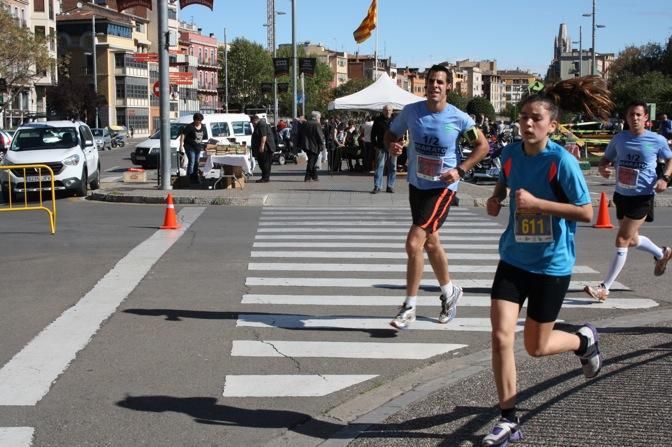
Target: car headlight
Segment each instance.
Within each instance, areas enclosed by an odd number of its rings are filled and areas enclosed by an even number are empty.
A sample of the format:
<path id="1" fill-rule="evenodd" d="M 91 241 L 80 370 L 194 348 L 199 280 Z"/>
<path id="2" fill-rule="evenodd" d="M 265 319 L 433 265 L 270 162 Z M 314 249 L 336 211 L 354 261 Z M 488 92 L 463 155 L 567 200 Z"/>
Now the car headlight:
<path id="1" fill-rule="evenodd" d="M 63 160 L 63 164 L 66 165 L 71 166 L 75 166 L 79 164 L 80 159 L 79 155 L 75 154 L 70 156 Z"/>

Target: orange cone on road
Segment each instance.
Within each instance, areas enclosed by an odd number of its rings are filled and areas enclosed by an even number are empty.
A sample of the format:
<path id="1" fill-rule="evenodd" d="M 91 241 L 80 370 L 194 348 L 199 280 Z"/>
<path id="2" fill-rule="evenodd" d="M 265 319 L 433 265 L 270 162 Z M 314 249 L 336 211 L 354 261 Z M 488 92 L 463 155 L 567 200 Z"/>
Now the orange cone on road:
<path id="1" fill-rule="evenodd" d="M 165 211 L 164 224 L 159 229 L 180 229 L 180 224 L 178 223 L 174 205 L 172 195 L 168 194 L 166 201 L 167 206 Z"/>
<path id="2" fill-rule="evenodd" d="M 608 208 L 608 201 L 606 193 L 602 191 L 601 195 L 598 215 L 597 222 L 593 226 L 594 228 L 605 229 L 610 229 L 614 227 L 611 223 Z"/>

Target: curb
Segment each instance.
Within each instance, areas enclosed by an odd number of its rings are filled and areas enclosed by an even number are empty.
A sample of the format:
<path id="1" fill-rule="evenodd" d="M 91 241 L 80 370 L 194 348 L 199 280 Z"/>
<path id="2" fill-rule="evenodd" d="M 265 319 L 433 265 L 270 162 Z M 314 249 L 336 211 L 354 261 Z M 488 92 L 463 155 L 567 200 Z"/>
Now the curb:
<path id="1" fill-rule="evenodd" d="M 267 201 L 267 195 L 256 195 L 247 197 L 222 197 L 224 196 L 210 197 L 180 196 L 173 196 L 173 200 L 175 204 L 186 205 L 217 205 L 240 206 L 263 206 Z M 164 196 L 150 196 L 138 194 L 127 194 L 116 192 L 102 193 L 96 192 L 85 197 L 88 200 L 117 203 L 154 204 L 165 204 L 166 200 Z"/>

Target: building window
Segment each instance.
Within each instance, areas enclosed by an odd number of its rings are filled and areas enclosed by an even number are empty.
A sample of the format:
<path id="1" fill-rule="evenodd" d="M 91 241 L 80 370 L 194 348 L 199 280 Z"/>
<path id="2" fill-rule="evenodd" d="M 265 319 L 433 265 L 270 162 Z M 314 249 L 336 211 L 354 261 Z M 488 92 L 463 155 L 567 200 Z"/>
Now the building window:
<path id="1" fill-rule="evenodd" d="M 45 4 L 44 0 L 34 0 L 34 11 L 37 12 L 45 12 Z"/>

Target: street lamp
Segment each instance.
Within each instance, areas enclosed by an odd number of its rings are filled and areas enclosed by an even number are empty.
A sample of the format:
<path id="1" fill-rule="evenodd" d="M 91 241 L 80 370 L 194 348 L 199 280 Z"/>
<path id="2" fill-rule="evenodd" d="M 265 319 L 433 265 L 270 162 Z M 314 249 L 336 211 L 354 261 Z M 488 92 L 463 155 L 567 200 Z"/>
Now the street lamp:
<path id="1" fill-rule="evenodd" d="M 597 28 L 605 28 L 605 25 L 596 25 L 596 0 L 592 0 L 592 13 L 584 13 L 583 16 L 586 17 L 592 17 L 592 58 L 591 75 L 596 75 L 596 57 L 595 38 L 595 34 Z"/>
<path id="2" fill-rule="evenodd" d="M 579 45 L 579 77 L 583 77 L 582 68 L 582 26 L 580 26 L 579 29 L 579 41 L 572 41 L 572 45 L 578 43 Z"/>
<path id="3" fill-rule="evenodd" d="M 96 49 L 97 43 L 96 32 L 95 17 L 95 13 L 92 8 L 91 12 L 92 16 L 92 48 L 93 70 L 93 77 L 95 96 L 96 94 L 95 103 L 95 128 L 99 128 L 98 103 L 97 75 L 97 56 Z M 84 6 L 82 2 L 77 2 L 77 8 L 80 9 Z"/>

